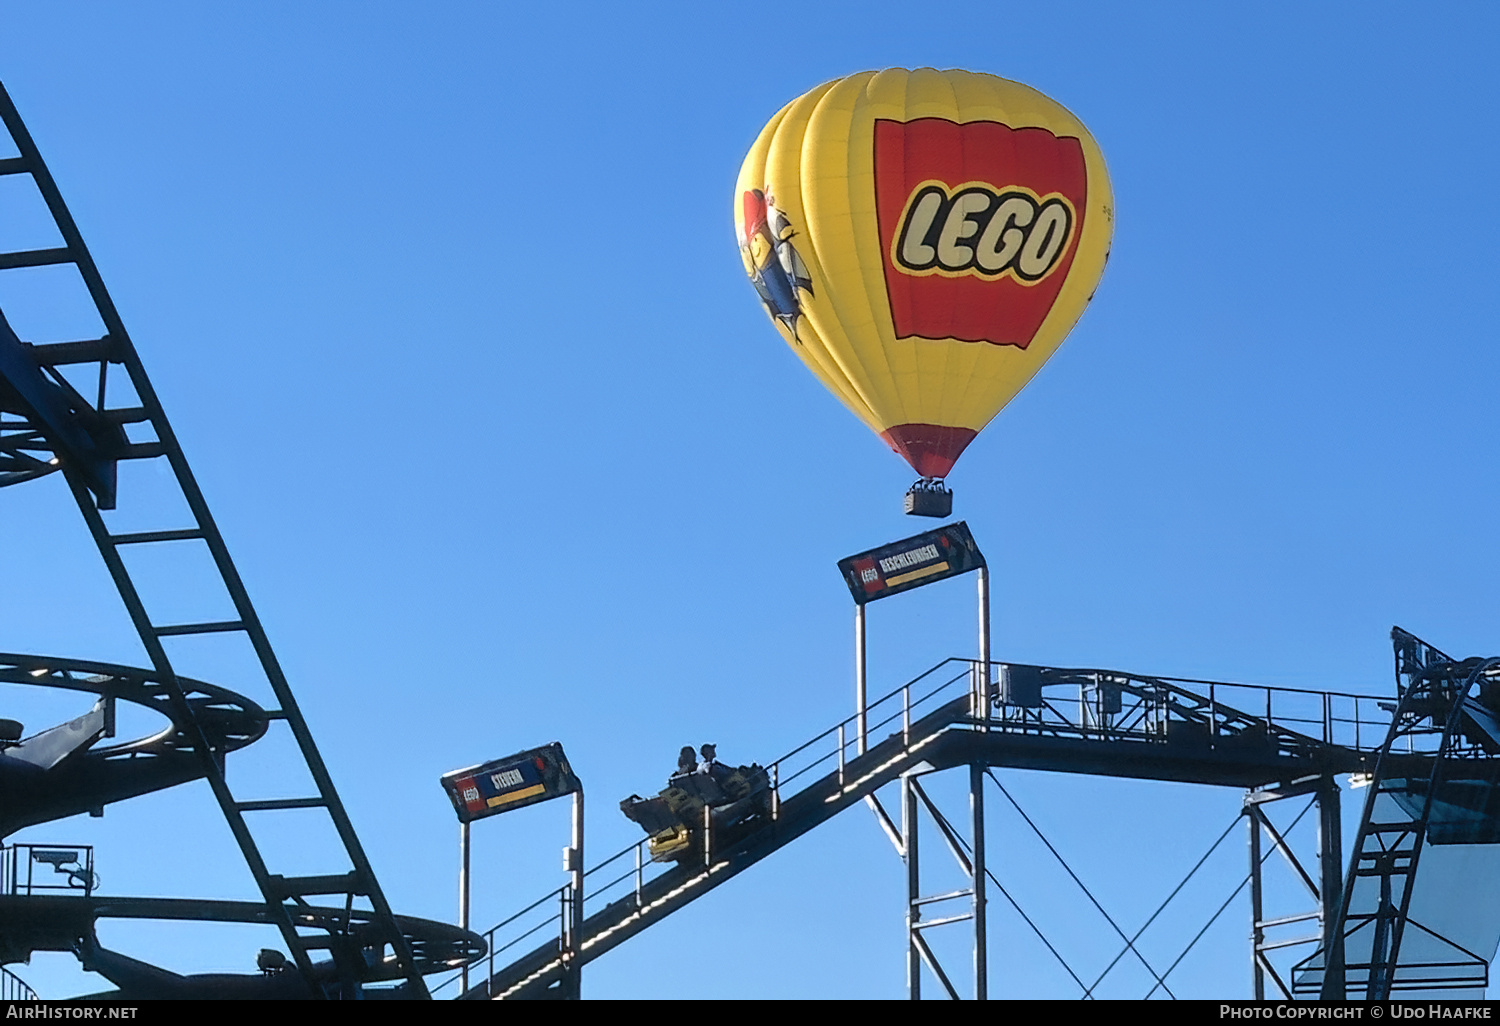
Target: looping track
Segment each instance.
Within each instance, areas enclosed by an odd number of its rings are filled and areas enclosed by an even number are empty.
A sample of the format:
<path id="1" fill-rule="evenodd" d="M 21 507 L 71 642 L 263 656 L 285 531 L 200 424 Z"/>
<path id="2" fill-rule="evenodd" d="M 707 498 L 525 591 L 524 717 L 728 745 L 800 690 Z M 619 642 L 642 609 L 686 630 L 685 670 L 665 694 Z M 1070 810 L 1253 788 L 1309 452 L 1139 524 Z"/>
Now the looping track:
<path id="1" fill-rule="evenodd" d="M 164 716 L 169 725 L 155 734 L 82 750 L 51 772 L 43 773 L 0 752 L 0 838 L 20 828 L 83 812 L 204 776 L 204 769 L 189 726 L 175 714 L 170 687 L 152 670 L 114 664 L 44 656 L 0 653 L 0 682 L 97 694 L 103 722 L 113 726 L 115 702 L 128 701 Z M 264 736 L 269 721 L 266 712 L 250 699 L 219 686 L 178 676 L 190 709 L 203 726 L 203 735 L 216 756 L 245 747 Z"/>

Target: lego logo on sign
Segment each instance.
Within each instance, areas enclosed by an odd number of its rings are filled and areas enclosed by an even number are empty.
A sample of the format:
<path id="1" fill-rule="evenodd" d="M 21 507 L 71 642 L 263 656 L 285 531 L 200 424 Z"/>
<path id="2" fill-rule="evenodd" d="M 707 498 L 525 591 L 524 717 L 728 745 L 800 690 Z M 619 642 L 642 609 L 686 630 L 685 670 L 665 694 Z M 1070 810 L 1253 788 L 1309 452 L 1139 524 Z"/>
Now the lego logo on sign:
<path id="1" fill-rule="evenodd" d="M 1058 192 L 1042 197 L 1023 187 L 1013 186 L 1001 190 L 982 182 L 969 182 L 951 190 L 943 182 L 928 180 L 914 188 L 907 199 L 891 249 L 892 265 L 903 273 L 916 276 L 938 274 L 949 277 L 973 275 L 990 281 L 1008 275 L 1024 285 L 1038 283 L 1056 269 L 1067 251 L 1077 219 L 1072 204 Z"/>
<path id="2" fill-rule="evenodd" d="M 480 794 L 478 788 L 470 787 L 464 789 L 462 793 L 463 800 L 466 802 L 476 802 L 480 800 Z"/>

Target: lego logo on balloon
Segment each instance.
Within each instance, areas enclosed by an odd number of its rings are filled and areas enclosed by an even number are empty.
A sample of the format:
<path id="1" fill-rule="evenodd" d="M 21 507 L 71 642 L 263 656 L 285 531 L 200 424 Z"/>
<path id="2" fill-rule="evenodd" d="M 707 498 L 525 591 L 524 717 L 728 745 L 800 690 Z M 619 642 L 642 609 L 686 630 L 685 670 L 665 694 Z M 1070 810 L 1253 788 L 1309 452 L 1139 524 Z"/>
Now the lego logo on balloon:
<path id="1" fill-rule="evenodd" d="M 896 337 L 983 343 L 1027 349 L 1050 314 L 1071 268 L 1084 232 L 1089 189 L 1087 167 L 1080 139 L 1033 126 L 1015 127 L 995 121 L 958 122 L 926 116 L 909 121 L 876 119 L 874 137 L 875 205 L 892 326 Z"/>
<path id="2" fill-rule="evenodd" d="M 897 268 L 909 274 L 975 275 L 989 279 L 1008 274 L 1026 284 L 1041 281 L 1056 269 L 1071 240 L 1076 216 L 1071 204 L 1061 195 L 1038 197 L 1025 188 L 997 189 L 984 183 L 968 183 L 952 191 L 941 182 L 925 182 L 912 191 L 892 247 L 891 260 Z"/>

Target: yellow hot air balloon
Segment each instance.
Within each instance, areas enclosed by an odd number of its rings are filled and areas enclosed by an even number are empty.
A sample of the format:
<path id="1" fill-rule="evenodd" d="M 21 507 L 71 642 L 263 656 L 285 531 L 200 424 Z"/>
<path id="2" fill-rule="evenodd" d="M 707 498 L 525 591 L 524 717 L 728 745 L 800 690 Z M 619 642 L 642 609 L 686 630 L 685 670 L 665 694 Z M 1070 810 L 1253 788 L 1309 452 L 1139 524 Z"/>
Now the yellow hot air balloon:
<path id="1" fill-rule="evenodd" d="M 1025 85 L 990 75 L 957 70 L 891 70 L 863 73 L 826 83 L 788 104 L 763 129 L 740 168 L 733 209 L 745 269 L 782 336 L 817 377 L 932 486 L 945 477 L 964 448 L 1037 372 L 1078 320 L 1102 275 L 1112 235 L 1113 201 L 1102 153 L 1082 123 L 1062 106 Z"/>

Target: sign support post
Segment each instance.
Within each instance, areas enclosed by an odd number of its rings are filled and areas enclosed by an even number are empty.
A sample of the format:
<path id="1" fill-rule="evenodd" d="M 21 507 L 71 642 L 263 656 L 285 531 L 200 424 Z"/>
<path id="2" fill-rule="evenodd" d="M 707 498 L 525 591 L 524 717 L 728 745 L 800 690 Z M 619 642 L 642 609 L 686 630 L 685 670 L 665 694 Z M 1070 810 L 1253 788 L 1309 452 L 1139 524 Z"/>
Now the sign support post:
<path id="1" fill-rule="evenodd" d="M 570 846 L 564 850 L 564 867 L 571 875 L 570 892 L 567 908 L 568 918 L 564 956 L 566 963 L 563 982 L 566 997 L 573 1000 L 581 999 L 581 952 L 584 903 L 584 794 L 581 787 L 573 793 L 572 814 L 572 837 Z"/>
<path id="2" fill-rule="evenodd" d="M 990 641 L 989 588 L 987 565 L 964 521 L 959 522 L 840 560 L 838 565 L 855 603 L 856 749 L 861 756 L 868 750 L 868 678 L 866 605 L 873 601 L 977 569 L 979 577 L 978 586 L 979 665 L 971 681 L 971 714 L 982 730 L 988 727 Z"/>
<path id="3" fill-rule="evenodd" d="M 564 871 L 570 873 L 570 883 L 566 889 L 559 942 L 559 954 L 564 964 L 562 991 L 564 997 L 577 998 L 580 992 L 584 873 L 583 854 L 583 789 L 558 742 L 520 752 L 511 756 L 445 774 L 439 779 L 460 821 L 459 924 L 468 929 L 470 909 L 470 883 L 471 825 L 473 821 L 567 795 L 573 795 L 571 844 L 563 850 Z M 469 989 L 468 965 L 462 968 L 462 984 L 465 994 Z"/>
<path id="4" fill-rule="evenodd" d="M 979 656 L 977 671 L 974 680 L 973 716 L 982 731 L 988 731 L 989 721 L 990 664 L 991 656 L 989 579 L 987 565 L 981 565 L 977 573 Z"/>
<path id="5" fill-rule="evenodd" d="M 867 749 L 867 669 L 866 616 L 864 603 L 856 603 L 855 616 L 855 655 L 857 730 L 857 753 L 863 755 Z"/>
<path id="6" fill-rule="evenodd" d="M 978 658 L 971 667 L 969 706 L 974 729 L 987 733 L 990 725 L 991 651 L 989 574 L 986 561 L 963 521 L 843 559 L 838 564 L 855 603 L 855 653 L 857 754 L 868 752 L 867 638 L 865 606 L 872 601 L 974 570 L 977 574 Z M 914 999 L 921 995 L 921 961 L 929 961 L 943 986 L 955 997 L 952 986 L 937 965 L 922 935 L 923 927 L 951 921 L 943 918 L 924 925 L 920 919 L 923 902 L 943 899 L 923 898 L 920 893 L 916 799 L 922 792 L 913 775 L 902 775 L 902 844 L 908 879 L 907 930 L 909 995 Z M 969 915 L 955 918 L 972 920 L 974 932 L 973 965 L 975 998 L 983 1001 L 988 997 L 986 887 L 987 874 L 984 827 L 983 763 L 973 763 L 969 768 L 972 855 L 967 860 L 960 855 L 971 881 L 970 889 L 943 897 L 969 896 Z"/>
<path id="7" fill-rule="evenodd" d="M 470 860 L 471 844 L 470 831 L 471 823 L 467 820 L 460 822 L 459 914 L 459 926 L 466 931 L 470 928 Z M 465 993 L 469 988 L 469 967 L 466 962 L 461 971 L 461 987 Z"/>

